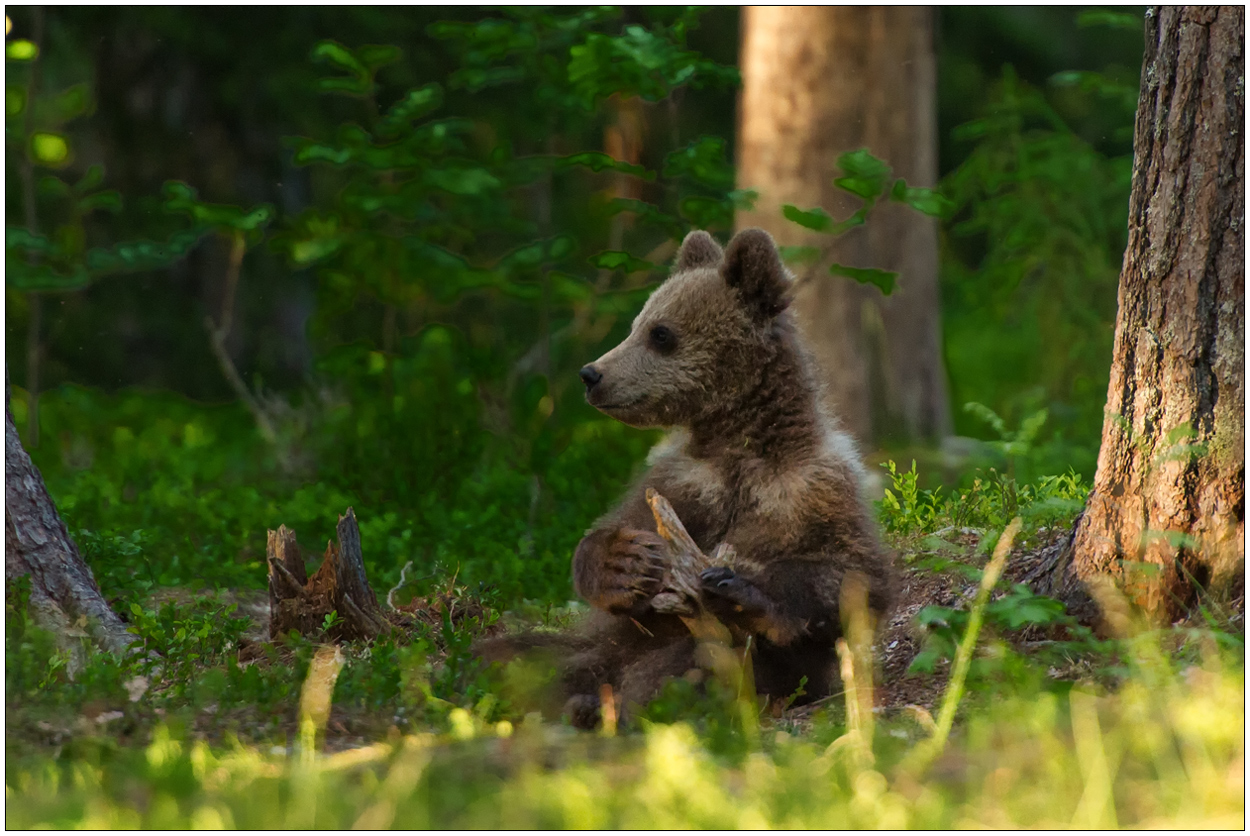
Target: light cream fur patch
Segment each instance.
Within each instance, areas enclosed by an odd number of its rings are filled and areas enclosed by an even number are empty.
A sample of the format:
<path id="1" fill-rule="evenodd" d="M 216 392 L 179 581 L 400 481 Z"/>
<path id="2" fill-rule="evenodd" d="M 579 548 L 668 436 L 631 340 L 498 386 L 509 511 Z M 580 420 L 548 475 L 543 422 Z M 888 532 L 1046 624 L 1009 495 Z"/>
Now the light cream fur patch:
<path id="1" fill-rule="evenodd" d="M 689 457 L 682 454 L 675 454 L 672 460 L 672 481 L 688 489 L 698 496 L 700 502 L 711 505 L 722 501 L 726 493 L 725 482 L 719 471 L 710 463 Z"/>

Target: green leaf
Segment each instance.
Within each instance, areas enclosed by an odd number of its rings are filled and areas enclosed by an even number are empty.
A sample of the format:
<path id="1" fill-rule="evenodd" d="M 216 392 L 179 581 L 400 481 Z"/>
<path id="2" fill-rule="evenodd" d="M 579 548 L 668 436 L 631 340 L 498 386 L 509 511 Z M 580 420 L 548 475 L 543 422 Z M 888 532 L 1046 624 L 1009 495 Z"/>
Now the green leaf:
<path id="1" fill-rule="evenodd" d="M 486 170 L 478 168 L 466 168 L 462 169 L 433 169 L 427 172 L 425 178 L 431 185 L 453 194 L 462 195 L 474 195 L 501 187 L 500 181 Z"/>
<path id="2" fill-rule="evenodd" d="M 355 57 L 366 67 L 372 71 L 386 65 L 398 62 L 402 56 L 402 52 L 398 47 L 391 45 L 362 45 L 355 52 Z"/>
<path id="3" fill-rule="evenodd" d="M 815 261 L 820 255 L 822 249 L 812 246 L 799 246 L 785 245 L 778 248 L 783 261 L 792 264 L 809 264 Z"/>
<path id="4" fill-rule="evenodd" d="M 597 268 L 607 270 L 622 270 L 627 273 L 649 271 L 656 267 L 653 263 L 633 256 L 626 252 L 620 251 L 604 251 L 590 258 L 589 262 Z"/>
<path id="5" fill-rule="evenodd" d="M 503 67 L 485 68 L 469 67 L 456 70 L 449 78 L 449 85 L 454 89 L 464 89 L 472 93 L 491 87 L 522 81 L 526 76 L 524 69 L 517 67 Z"/>
<path id="6" fill-rule="evenodd" d="M 26 92 L 21 86 L 10 84 L 5 87 L 6 99 L 6 115 L 10 118 L 21 113 L 25 106 L 26 98 Z"/>
<path id="7" fill-rule="evenodd" d="M 289 251 L 291 259 L 295 264 L 303 266 L 326 257 L 339 250 L 343 244 L 343 240 L 338 237 L 323 237 L 296 241 L 290 244 Z"/>
<path id="8" fill-rule="evenodd" d="M 268 224 L 274 214 L 274 209 L 267 204 L 261 204 L 249 210 L 226 204 L 212 204 L 199 201 L 195 189 L 179 181 L 167 181 L 164 187 L 167 211 L 188 215 L 200 226 L 205 226 L 220 230 L 254 231 Z"/>
<path id="9" fill-rule="evenodd" d="M 584 302 L 590 300 L 594 294 L 593 285 L 583 278 L 560 272 L 553 271 L 548 274 L 553 297 L 564 303 Z"/>
<path id="10" fill-rule="evenodd" d="M 6 57 L 8 60 L 21 61 L 32 61 L 38 57 L 39 51 L 38 46 L 29 40 L 19 39 L 6 44 Z"/>
<path id="11" fill-rule="evenodd" d="M 676 216 L 665 212 L 655 205 L 644 201 L 622 198 L 613 198 L 608 205 L 609 214 L 615 214 L 625 211 L 633 212 L 641 222 L 655 224 L 671 237 L 680 238 L 689 228 Z"/>
<path id="12" fill-rule="evenodd" d="M 755 208 L 755 204 L 759 196 L 758 191 L 753 189 L 743 189 L 730 191 L 727 196 L 730 200 L 737 211 L 750 211 Z"/>
<path id="13" fill-rule="evenodd" d="M 85 193 L 96 188 L 103 183 L 105 175 L 105 169 L 103 165 L 98 163 L 90 165 L 83 176 L 74 186 L 74 190 L 80 193 Z"/>
<path id="14" fill-rule="evenodd" d="M 44 165 L 55 167 L 64 164 L 68 159 L 70 151 L 67 140 L 62 135 L 46 132 L 41 132 L 31 135 L 31 150 L 36 161 Z"/>
<path id="15" fill-rule="evenodd" d="M 367 71 L 365 67 L 355 56 L 350 49 L 332 40 L 324 40 L 315 45 L 312 51 L 312 59 L 317 62 L 333 64 L 354 74 L 363 74 Z"/>
<path id="16" fill-rule="evenodd" d="M 856 268 L 834 263 L 829 267 L 829 272 L 834 275 L 838 275 L 850 278 L 862 284 L 870 284 L 879 288 L 883 295 L 889 296 L 894 291 L 898 273 L 872 268 Z"/>
<path id="17" fill-rule="evenodd" d="M 822 208 L 818 207 L 811 210 L 802 210 L 795 206 L 786 203 L 782 208 L 785 218 L 804 227 L 815 231 L 828 233 L 834 229 L 835 223 L 831 216 Z"/>
<path id="18" fill-rule="evenodd" d="M 1001 417 L 988 407 L 978 402 L 968 402 L 964 404 L 964 411 L 969 414 L 974 415 L 989 424 L 1002 438 L 1006 438 L 1008 434 L 1005 423 Z"/>
<path id="19" fill-rule="evenodd" d="M 510 264 L 522 267 L 533 267 L 542 263 L 546 250 L 544 243 L 540 241 L 519 248 L 506 257 L 505 261 Z"/>
<path id="20" fill-rule="evenodd" d="M 338 93 L 349 95 L 364 95 L 368 93 L 370 88 L 368 81 L 359 78 L 338 77 L 334 78 L 322 79 L 317 81 L 318 88 L 321 92 Z"/>
<path id="21" fill-rule="evenodd" d="M 645 180 L 650 181 L 655 179 L 655 173 L 648 171 L 645 167 L 620 161 L 603 152 L 585 152 L 556 159 L 556 166 L 561 168 L 568 167 L 586 167 L 597 173 L 607 170 L 633 175 Z"/>
<path id="22" fill-rule="evenodd" d="M 384 128 L 394 131 L 436 109 L 442 104 L 443 96 L 441 87 L 436 84 L 431 84 L 411 90 L 388 110 L 382 120 Z"/>
<path id="23" fill-rule="evenodd" d="M 688 196 L 679 201 L 678 208 L 680 215 L 688 221 L 692 227 L 706 229 L 712 227 L 728 226 L 732 224 L 734 211 L 734 207 L 729 201 L 703 196 Z"/>
<path id="24" fill-rule="evenodd" d="M 550 245 L 548 251 L 548 258 L 552 260 L 558 260 L 564 258 L 573 252 L 576 247 L 576 241 L 570 236 L 562 235 L 553 240 Z"/>
<path id="25" fill-rule="evenodd" d="M 1142 32 L 1144 24 L 1143 17 L 1134 14 L 1097 9 L 1082 11 L 1078 16 L 1077 21 L 1078 27 L 1106 26 L 1131 31 Z"/>
<path id="26" fill-rule="evenodd" d="M 87 195 L 79 200 L 78 208 L 81 213 L 85 214 L 98 209 L 115 213 L 122 209 L 123 203 L 120 192 L 113 190 L 104 190 Z"/>
<path id="27" fill-rule="evenodd" d="M 77 84 L 67 88 L 58 94 L 50 104 L 51 115 L 57 124 L 67 122 L 83 114 L 90 108 L 90 91 L 87 84 Z"/>
<path id="28" fill-rule="evenodd" d="M 734 183 L 734 170 L 726 155 L 726 141 L 720 137 L 709 136 L 701 138 L 683 148 L 671 153 L 666 157 L 663 169 L 663 176 L 668 179 L 687 178 L 697 183 L 719 190 L 728 190 Z"/>
<path id="29" fill-rule="evenodd" d="M 309 143 L 298 146 L 293 157 L 296 165 L 304 165 L 315 162 L 327 162 L 333 165 L 344 165 L 352 159 L 353 153 L 351 149 L 343 148 L 337 148 L 317 143 Z"/>
<path id="30" fill-rule="evenodd" d="M 886 163 L 875 157 L 865 148 L 839 155 L 838 166 L 844 175 L 834 179 L 833 183 L 837 187 L 867 200 L 873 200 L 883 195 L 888 185 L 891 168 Z"/>
<path id="31" fill-rule="evenodd" d="M 48 236 L 31 232 L 24 227 L 18 226 L 7 226 L 6 231 L 6 250 L 19 248 L 44 253 L 52 252 L 53 246 Z"/>
<path id="32" fill-rule="evenodd" d="M 188 230 L 173 234 L 164 242 L 141 240 L 121 243 L 108 247 L 95 248 L 88 250 L 84 258 L 86 268 L 90 271 L 93 277 L 116 273 L 138 272 L 162 269 L 187 256 L 204 236 L 205 230 Z"/>
<path id="33" fill-rule="evenodd" d="M 903 203 L 918 211 L 931 216 L 942 218 L 948 217 L 954 208 L 954 204 L 936 191 L 931 189 L 908 187 L 904 180 L 898 179 L 894 183 L 889 196 L 892 201 Z"/>

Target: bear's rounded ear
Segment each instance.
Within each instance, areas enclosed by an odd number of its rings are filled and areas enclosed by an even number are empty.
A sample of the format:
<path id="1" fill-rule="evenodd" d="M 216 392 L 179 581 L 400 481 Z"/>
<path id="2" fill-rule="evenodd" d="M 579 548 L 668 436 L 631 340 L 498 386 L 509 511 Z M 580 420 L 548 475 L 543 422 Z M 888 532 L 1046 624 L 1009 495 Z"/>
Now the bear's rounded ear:
<path id="1" fill-rule="evenodd" d="M 788 306 L 791 283 L 776 246 L 770 235 L 762 229 L 747 229 L 735 235 L 726 248 L 721 274 L 727 285 L 738 290 L 743 303 L 756 321 L 766 321 L 780 314 Z"/>
<path id="2" fill-rule="evenodd" d="M 709 233 L 701 230 L 696 230 L 687 234 L 680 247 L 675 262 L 674 272 L 681 272 L 700 267 L 706 267 L 715 266 L 723 256 L 723 252 L 720 246 Z"/>

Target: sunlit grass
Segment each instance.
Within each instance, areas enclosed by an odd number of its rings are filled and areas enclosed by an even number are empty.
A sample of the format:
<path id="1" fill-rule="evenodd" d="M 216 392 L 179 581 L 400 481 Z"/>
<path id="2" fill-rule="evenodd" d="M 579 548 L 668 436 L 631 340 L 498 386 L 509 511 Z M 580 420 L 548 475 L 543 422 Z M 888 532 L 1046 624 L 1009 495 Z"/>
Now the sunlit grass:
<path id="1" fill-rule="evenodd" d="M 641 733 L 613 738 L 579 733 L 529 717 L 514 726 L 462 708 L 452 709 L 446 733 L 401 734 L 359 749 L 328 753 L 317 748 L 325 706 L 309 709 L 299 741 L 291 750 L 238 744 L 215 747 L 179 738 L 160 726 L 146 748 L 82 750 L 72 759 L 11 762 L 6 779 L 7 827 L 285 828 L 332 827 L 617 828 L 964 828 L 1243 828 L 1244 819 L 1244 661 L 1209 644 L 1200 663 L 1178 669 L 1162 650 L 1165 633 L 1144 631 L 1124 642 L 1130 674 L 1113 693 L 1080 684 L 1066 693 L 1006 693 L 970 706 L 943 746 L 907 715 L 857 721 L 827 747 L 765 722 L 742 731 L 745 746 L 732 754 L 717 750 L 688 723 L 647 724 Z M 333 678 L 314 672 L 305 687 L 304 706 L 318 704 L 317 687 L 333 689 Z M 866 732 L 874 738 L 868 753 L 855 737 Z M 940 750 L 918 760 L 916 751 L 936 744 Z"/>
<path id="2" fill-rule="evenodd" d="M 527 721 L 510 737 L 500 737 L 496 728 L 480 728 L 472 740 L 418 734 L 344 753 L 275 755 L 247 746 L 218 749 L 177 740 L 160 730 L 146 750 L 102 766 L 83 759 L 64 766 L 51 761 L 10 771 L 5 785 L 8 827 L 445 827 L 831 828 L 860 827 L 1077 827 L 1242 828 L 1244 820 L 1244 690 L 1241 671 L 1193 669 L 1160 692 L 1135 681 L 1116 694 L 1100 696 L 1074 689 L 1067 700 L 1049 694 L 998 701 L 960 727 L 945 754 L 922 776 L 889 765 L 863 766 L 846 747 L 822 747 L 778 732 L 735 764 L 711 755 L 688 724 L 656 725 L 646 730 L 639 746 L 621 746 L 612 761 L 577 761 L 558 769 L 546 769 L 540 754 L 565 741 L 565 733 Z"/>

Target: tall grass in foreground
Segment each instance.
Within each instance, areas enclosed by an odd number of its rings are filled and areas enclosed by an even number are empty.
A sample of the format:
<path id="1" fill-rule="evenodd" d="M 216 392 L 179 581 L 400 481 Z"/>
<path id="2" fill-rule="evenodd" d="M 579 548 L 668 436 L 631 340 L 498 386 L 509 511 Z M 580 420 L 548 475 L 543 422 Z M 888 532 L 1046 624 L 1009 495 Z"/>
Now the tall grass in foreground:
<path id="1" fill-rule="evenodd" d="M 1155 686 L 1134 680 L 1112 697 L 1074 690 L 1066 700 L 1051 694 L 994 701 L 959 727 L 946 750 L 923 775 L 859 758 L 850 746 L 821 747 L 783 733 L 766 734 L 737 764 L 715 758 L 687 724 L 651 726 L 636 744 L 613 740 L 611 760 L 568 758 L 568 765 L 549 768 L 554 751 L 580 742 L 541 725 L 486 727 L 464 711 L 454 732 L 446 736 L 416 735 L 336 754 L 274 754 L 243 746 L 216 751 L 202 742 L 186 743 L 159 732 L 147 749 L 114 757 L 107 766 L 92 758 L 9 771 L 6 781 L 6 825 L 11 828 L 362 827 L 626 827 L 641 828 L 1077 827 L 1242 828 L 1244 820 L 1244 690 L 1241 672 L 1201 668 Z"/>
<path id="2" fill-rule="evenodd" d="M 1099 693 L 1079 686 L 1065 693 L 1007 692 L 964 708 L 962 722 L 950 727 L 962 686 L 957 667 L 937 722 L 921 709 L 908 716 L 874 718 L 863 643 L 852 614 L 849 641 L 839 643 L 846 689 L 846 732 L 826 747 L 770 726 L 745 704 L 735 706 L 742 744 L 729 756 L 685 723 L 647 724 L 641 736 L 584 735 L 528 717 L 521 724 L 485 722 L 489 710 L 452 709 L 447 733 L 399 736 L 358 749 L 324 755 L 316 745 L 341 663 L 334 650 L 323 648 L 304 688 L 301 738 L 291 751 L 236 745 L 219 749 L 179 739 L 161 727 L 145 750 L 81 749 L 63 763 L 49 759 L 10 767 L 5 781 L 7 827 L 284 828 L 392 827 L 531 828 L 764 828 L 1077 827 L 1240 828 L 1244 826 L 1244 658 L 1222 655 L 1213 641 L 1206 645 L 1200 663 L 1178 670 L 1163 649 L 1170 634 L 1136 627 L 1111 591 L 1104 591 L 1104 609 L 1124 640 L 1127 675 L 1115 693 Z M 1001 563 L 1010 547 L 1011 531 L 1001 538 L 993 563 Z M 963 644 L 971 655 L 980 618 L 973 618 Z M 972 614 L 983 609 L 988 595 L 981 594 Z M 984 593 L 997 573 L 987 570 Z"/>

